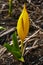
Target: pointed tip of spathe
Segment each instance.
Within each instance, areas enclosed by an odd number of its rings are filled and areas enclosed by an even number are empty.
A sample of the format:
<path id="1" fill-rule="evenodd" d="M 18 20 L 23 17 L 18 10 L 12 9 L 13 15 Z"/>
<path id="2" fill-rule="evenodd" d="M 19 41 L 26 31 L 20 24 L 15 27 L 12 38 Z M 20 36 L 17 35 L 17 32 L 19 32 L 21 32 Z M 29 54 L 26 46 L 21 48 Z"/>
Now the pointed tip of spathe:
<path id="1" fill-rule="evenodd" d="M 24 3 L 23 8 L 24 11 L 27 11 L 26 7 L 26 3 Z"/>
<path id="2" fill-rule="evenodd" d="M 24 3 L 23 7 L 26 8 L 26 4 Z"/>

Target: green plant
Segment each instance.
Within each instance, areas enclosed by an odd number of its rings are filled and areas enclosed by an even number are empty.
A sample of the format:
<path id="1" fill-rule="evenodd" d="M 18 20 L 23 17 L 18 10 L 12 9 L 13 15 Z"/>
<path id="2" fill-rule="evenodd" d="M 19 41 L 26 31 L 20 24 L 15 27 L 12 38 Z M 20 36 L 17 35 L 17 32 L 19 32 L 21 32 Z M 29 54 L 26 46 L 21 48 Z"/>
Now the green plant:
<path id="1" fill-rule="evenodd" d="M 12 14 L 12 1 L 14 0 L 9 0 L 9 16 L 13 15 Z"/>
<path id="2" fill-rule="evenodd" d="M 13 54 L 16 58 L 18 60 L 24 62 L 24 59 L 20 50 L 17 39 L 16 33 L 14 33 L 12 37 L 13 44 L 11 45 L 8 44 L 10 43 L 5 43 L 4 45 L 7 49 L 7 50 Z"/>
<path id="3" fill-rule="evenodd" d="M 24 7 L 22 12 L 18 20 L 17 25 L 17 32 L 21 40 L 21 50 L 23 54 L 23 51 L 24 47 L 23 42 L 29 31 L 30 25 L 30 20 L 26 7 L 25 3 L 24 6 Z"/>
<path id="4" fill-rule="evenodd" d="M 17 30 L 18 36 L 19 36 L 21 40 L 21 45 L 20 43 L 21 47 L 21 50 L 19 47 L 17 39 L 16 33 L 14 33 L 12 38 L 13 44 L 11 47 L 8 42 L 8 45 L 7 43 L 3 45 L 7 48 L 7 50 L 13 54 L 17 59 L 23 62 L 24 62 L 23 54 L 24 50 L 24 47 L 23 42 L 26 36 L 29 31 L 29 27 L 30 23 L 27 11 L 25 6 L 25 4 L 22 12 L 18 20 L 17 26 Z"/>
<path id="5" fill-rule="evenodd" d="M 0 30 L 4 30 L 5 28 L 1 26 L 0 25 Z"/>

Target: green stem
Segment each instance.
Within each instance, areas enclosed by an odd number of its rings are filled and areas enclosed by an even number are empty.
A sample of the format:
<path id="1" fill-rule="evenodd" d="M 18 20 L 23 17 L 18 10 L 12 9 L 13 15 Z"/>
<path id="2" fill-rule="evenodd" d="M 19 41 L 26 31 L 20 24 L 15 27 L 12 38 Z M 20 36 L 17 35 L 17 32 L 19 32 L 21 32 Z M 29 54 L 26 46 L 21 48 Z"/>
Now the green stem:
<path id="1" fill-rule="evenodd" d="M 23 53 L 24 46 L 23 45 L 23 41 L 21 41 L 21 52 Z"/>
<path id="2" fill-rule="evenodd" d="M 12 1 L 14 0 L 9 0 L 9 14 L 11 17 L 12 13 Z"/>

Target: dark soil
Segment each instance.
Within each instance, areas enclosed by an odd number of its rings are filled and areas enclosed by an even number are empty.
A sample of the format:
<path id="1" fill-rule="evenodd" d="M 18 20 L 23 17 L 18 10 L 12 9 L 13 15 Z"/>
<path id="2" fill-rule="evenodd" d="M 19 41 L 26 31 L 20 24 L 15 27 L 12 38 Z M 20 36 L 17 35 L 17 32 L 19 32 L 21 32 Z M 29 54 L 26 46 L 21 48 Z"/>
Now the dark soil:
<path id="1" fill-rule="evenodd" d="M 43 65 L 43 0 L 13 0 L 12 9 L 13 9 L 12 12 L 12 16 L 10 16 L 12 17 L 8 16 L 8 8 L 9 8 L 8 4 L 8 0 L 0 0 L 0 26 L 2 26 L 6 28 L 6 30 L 1 30 L 0 33 L 0 65 Z M 19 61 L 16 60 L 11 53 L 4 49 L 2 48 L 4 48 L 3 44 L 6 42 L 7 42 L 11 43 L 12 37 L 12 33 L 13 35 L 14 31 L 16 31 L 14 27 L 16 27 L 17 23 L 17 21 L 20 15 L 23 8 L 24 2 L 26 5 L 26 6 L 28 13 L 30 17 L 30 30 L 28 34 L 30 35 L 26 36 L 29 38 L 29 36 L 32 36 L 28 41 L 27 39 L 25 40 L 27 45 L 26 44 L 26 48 L 29 48 L 29 50 L 26 50 L 25 48 L 24 56 L 25 62 L 23 63 Z M 36 34 L 37 35 L 33 37 L 32 35 L 33 34 L 37 31 L 39 30 L 40 28 L 40 31 Z M 38 44 L 38 48 L 37 46 Z M 34 48 L 31 48 L 32 47 Z"/>

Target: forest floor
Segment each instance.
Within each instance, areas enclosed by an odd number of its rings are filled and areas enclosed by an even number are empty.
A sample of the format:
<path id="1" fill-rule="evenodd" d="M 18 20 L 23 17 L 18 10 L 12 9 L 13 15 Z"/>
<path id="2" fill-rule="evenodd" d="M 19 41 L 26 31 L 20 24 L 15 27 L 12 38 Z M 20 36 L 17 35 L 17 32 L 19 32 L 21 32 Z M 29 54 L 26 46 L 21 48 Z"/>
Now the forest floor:
<path id="1" fill-rule="evenodd" d="M 0 0 L 0 26 L 2 26 L 7 29 L 3 30 L 0 30 L 0 65 L 43 65 L 43 1 L 41 0 L 13 0 L 12 11 L 12 15 L 13 16 L 9 17 L 8 12 L 8 7 L 9 9 L 8 5 L 8 1 L 6 0 Z M 17 26 L 17 22 L 23 8 L 24 2 L 26 5 L 26 6 L 28 13 L 30 17 L 30 29 L 28 35 L 24 41 L 26 49 L 25 47 L 24 57 L 25 61 L 24 63 L 23 63 L 19 61 L 16 60 L 11 53 L 7 51 L 5 47 L 3 45 L 5 42 L 9 42 L 11 45 L 12 39 L 12 35 L 14 32 L 15 30 L 16 32 L 15 27 Z"/>

